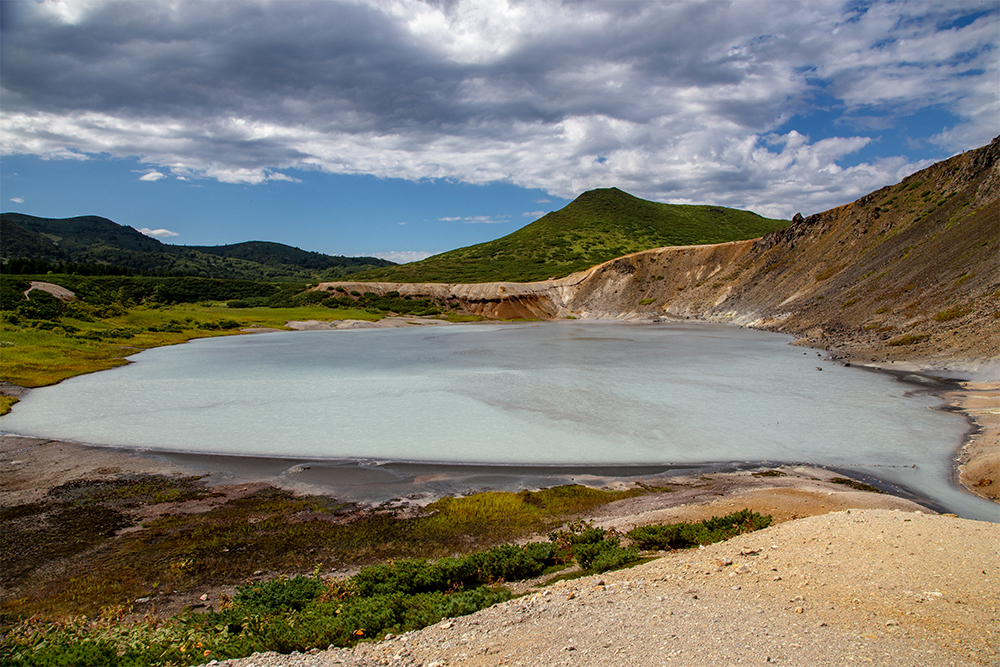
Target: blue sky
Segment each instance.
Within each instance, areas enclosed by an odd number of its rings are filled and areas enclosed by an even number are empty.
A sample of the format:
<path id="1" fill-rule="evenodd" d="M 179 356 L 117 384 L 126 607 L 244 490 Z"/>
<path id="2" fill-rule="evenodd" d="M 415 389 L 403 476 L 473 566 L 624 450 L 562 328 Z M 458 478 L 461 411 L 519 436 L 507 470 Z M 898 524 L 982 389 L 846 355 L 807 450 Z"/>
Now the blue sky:
<path id="1" fill-rule="evenodd" d="M 935 0 L 876 2 L 817 0 L 677 2 L 437 0 L 245 0 L 239 1 L 1 0 L 0 7 L 0 209 L 50 217 L 97 214 L 148 232 L 166 242 L 194 245 L 271 240 L 332 254 L 373 254 L 403 261 L 503 236 L 592 188 L 613 186 L 655 201 L 727 205 L 785 219 L 842 205 L 950 155 L 986 144 L 1000 132 L 1000 4 L 995 0 Z"/>

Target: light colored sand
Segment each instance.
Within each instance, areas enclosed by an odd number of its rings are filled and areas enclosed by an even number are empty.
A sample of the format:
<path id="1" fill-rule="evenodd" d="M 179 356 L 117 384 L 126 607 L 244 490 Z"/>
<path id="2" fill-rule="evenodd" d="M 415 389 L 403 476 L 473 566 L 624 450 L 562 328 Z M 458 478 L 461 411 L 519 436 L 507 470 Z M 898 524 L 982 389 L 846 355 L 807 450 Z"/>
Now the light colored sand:
<path id="1" fill-rule="evenodd" d="M 948 393 L 947 397 L 951 404 L 969 415 L 975 425 L 976 429 L 963 448 L 959 461 L 959 478 L 961 483 L 976 494 L 994 501 L 1000 501 L 1000 382 L 969 382 L 962 390 Z"/>

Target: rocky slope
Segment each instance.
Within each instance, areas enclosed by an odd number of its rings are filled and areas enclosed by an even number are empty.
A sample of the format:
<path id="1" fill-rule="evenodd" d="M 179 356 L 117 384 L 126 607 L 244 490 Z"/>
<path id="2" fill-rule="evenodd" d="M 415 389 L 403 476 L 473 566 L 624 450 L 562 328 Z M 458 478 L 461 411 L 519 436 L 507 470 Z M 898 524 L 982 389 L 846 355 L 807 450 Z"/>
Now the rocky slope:
<path id="1" fill-rule="evenodd" d="M 790 226 L 755 240 L 712 245 L 663 248 L 627 255 L 561 279 L 527 283 L 440 284 L 370 283 L 323 283 L 318 289 L 340 288 L 381 294 L 393 290 L 405 295 L 455 300 L 470 312 L 494 318 L 687 318 L 720 321 L 794 334 L 806 345 L 830 349 L 841 355 L 865 359 L 907 359 L 926 363 L 995 360 L 1000 352 L 1000 136 L 989 145 L 945 160 L 847 205 L 803 218 L 797 215 Z"/>

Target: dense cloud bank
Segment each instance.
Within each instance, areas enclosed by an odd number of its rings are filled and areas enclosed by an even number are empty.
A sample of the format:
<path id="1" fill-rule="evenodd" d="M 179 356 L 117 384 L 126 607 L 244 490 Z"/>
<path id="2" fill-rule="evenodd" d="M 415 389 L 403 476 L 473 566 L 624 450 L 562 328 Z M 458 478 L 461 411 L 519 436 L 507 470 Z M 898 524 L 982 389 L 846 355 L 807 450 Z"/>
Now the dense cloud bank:
<path id="1" fill-rule="evenodd" d="M 867 3 L 813 0 L 773 2 L 629 2 L 297 1 L 200 2 L 188 1 L 48 0 L 4 3 L 2 53 L 3 152 L 82 160 L 101 155 L 139 157 L 152 166 L 145 178 L 176 177 L 251 183 L 292 179 L 296 168 L 414 179 L 443 178 L 475 183 L 506 181 L 569 198 L 588 188 L 614 185 L 643 197 L 665 201 L 726 203 L 778 216 L 820 210 L 852 199 L 952 153 L 987 143 L 997 133 L 998 13 L 994 4 L 965 0 Z M 846 168 L 837 163 L 876 141 L 901 118 L 940 115 L 947 120 L 905 139 L 931 150 L 923 160 L 886 146 Z"/>

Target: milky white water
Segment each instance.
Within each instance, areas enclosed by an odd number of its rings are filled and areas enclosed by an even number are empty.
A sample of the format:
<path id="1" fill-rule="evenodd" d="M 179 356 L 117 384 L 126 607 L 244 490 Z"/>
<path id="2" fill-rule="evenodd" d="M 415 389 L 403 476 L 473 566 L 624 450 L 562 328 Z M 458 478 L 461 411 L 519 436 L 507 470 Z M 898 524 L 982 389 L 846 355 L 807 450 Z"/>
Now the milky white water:
<path id="1" fill-rule="evenodd" d="M 0 425 L 7 432 L 106 445 L 228 454 L 311 458 L 538 465 L 614 465 L 760 461 L 808 463 L 853 469 L 906 487 L 965 517 L 998 520 L 996 506 L 952 485 L 953 454 L 969 426 L 962 417 L 935 409 L 940 400 L 884 375 L 825 362 L 813 350 L 792 347 L 785 336 L 711 325 L 556 322 L 552 323 L 287 333 L 206 339 L 142 352 L 128 366 L 70 379 L 58 385 L 32 391 Z"/>

